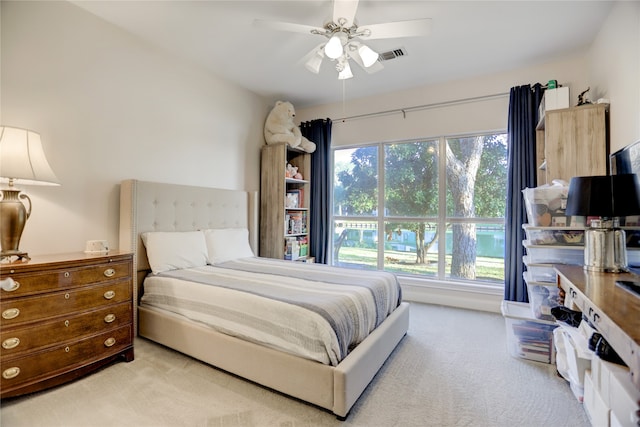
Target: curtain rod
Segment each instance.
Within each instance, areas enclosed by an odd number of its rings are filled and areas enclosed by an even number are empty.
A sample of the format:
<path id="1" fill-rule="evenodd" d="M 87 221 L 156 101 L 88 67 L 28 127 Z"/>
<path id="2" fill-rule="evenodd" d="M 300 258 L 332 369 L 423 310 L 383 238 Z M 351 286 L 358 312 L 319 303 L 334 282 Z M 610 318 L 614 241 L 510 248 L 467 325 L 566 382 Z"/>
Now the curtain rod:
<path id="1" fill-rule="evenodd" d="M 402 113 L 405 119 L 407 112 L 454 105 L 478 101 L 494 99 L 504 97 L 509 95 L 509 92 L 465 98 L 454 100 L 434 103 L 402 108 L 392 109 L 378 112 L 361 114 L 352 116 L 348 116 L 332 120 L 335 123 L 345 122 L 349 120 L 386 115 L 397 113 Z"/>

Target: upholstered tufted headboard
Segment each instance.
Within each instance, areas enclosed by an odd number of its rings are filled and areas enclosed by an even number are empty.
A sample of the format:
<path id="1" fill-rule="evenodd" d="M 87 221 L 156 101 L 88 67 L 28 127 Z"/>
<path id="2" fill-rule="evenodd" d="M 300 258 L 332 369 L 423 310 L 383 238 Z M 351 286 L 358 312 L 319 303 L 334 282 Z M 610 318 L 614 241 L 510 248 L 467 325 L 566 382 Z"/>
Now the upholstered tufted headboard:
<path id="1" fill-rule="evenodd" d="M 131 180 L 126 180 L 121 182 L 120 197 L 120 218 L 119 249 L 125 251 L 129 250 L 133 252 L 133 266 L 136 278 L 134 286 L 134 301 L 138 302 L 138 290 L 150 268 L 140 234 L 149 231 L 188 231 L 212 228 L 248 228 L 250 243 L 254 253 L 258 253 L 258 237 L 257 192 L 251 192 Z"/>

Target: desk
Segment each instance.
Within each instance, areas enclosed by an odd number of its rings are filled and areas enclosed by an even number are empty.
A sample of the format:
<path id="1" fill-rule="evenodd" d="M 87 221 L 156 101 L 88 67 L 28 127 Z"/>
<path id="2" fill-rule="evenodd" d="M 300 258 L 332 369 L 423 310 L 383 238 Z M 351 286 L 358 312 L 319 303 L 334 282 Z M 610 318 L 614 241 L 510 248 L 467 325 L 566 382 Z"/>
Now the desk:
<path id="1" fill-rule="evenodd" d="M 638 276 L 629 273 L 617 274 L 586 271 L 580 266 L 554 266 L 558 274 L 558 285 L 565 293 L 565 306 L 582 311 L 629 367 L 631 372 L 631 382 L 640 390 L 640 298 L 615 285 L 616 280 L 640 280 Z"/>

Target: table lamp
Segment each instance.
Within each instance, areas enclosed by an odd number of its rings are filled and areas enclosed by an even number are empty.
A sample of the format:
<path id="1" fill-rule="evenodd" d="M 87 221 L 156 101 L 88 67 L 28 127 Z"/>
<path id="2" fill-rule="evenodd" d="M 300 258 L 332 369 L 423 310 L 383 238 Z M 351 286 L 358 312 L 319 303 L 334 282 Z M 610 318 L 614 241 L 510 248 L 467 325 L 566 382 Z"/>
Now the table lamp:
<path id="1" fill-rule="evenodd" d="M 570 182 L 566 211 L 566 215 L 571 216 L 600 217 L 592 220 L 585 231 L 584 269 L 589 271 L 610 272 L 616 273 L 628 271 L 626 247 L 626 234 L 619 226 L 619 218 L 627 216 L 640 214 L 640 182 L 636 174 L 621 174 L 617 175 L 573 177 Z"/>
<path id="2" fill-rule="evenodd" d="M 0 248 L 0 261 L 7 260 L 29 260 L 28 253 L 19 250 L 19 244 L 24 227 L 32 211 L 32 204 L 28 195 L 15 188 L 14 184 L 31 185 L 59 185 L 58 181 L 47 160 L 43 150 L 39 134 L 28 130 L 0 125 Z M 28 211 L 23 203 L 23 199 L 28 201 Z"/>

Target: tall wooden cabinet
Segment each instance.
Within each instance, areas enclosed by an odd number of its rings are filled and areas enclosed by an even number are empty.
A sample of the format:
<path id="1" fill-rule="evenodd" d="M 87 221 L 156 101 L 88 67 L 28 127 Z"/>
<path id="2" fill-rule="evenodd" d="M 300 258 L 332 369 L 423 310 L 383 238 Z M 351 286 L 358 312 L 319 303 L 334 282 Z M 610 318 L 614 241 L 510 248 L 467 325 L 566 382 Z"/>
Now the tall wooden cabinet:
<path id="1" fill-rule="evenodd" d="M 606 175 L 609 168 L 608 159 L 609 151 L 608 112 L 609 104 L 589 104 L 570 108 L 547 111 L 541 119 L 537 129 L 538 161 L 540 167 L 538 175 L 538 184 L 550 183 L 554 180 L 559 179 L 569 182 L 573 176 Z"/>
<path id="2" fill-rule="evenodd" d="M 264 257 L 305 261 L 312 260 L 309 250 L 309 219 L 311 158 L 310 154 L 290 147 L 285 143 L 263 146 L 261 161 L 260 230 L 260 256 Z M 297 167 L 297 171 L 302 175 L 302 180 L 287 176 L 287 164 Z"/>

